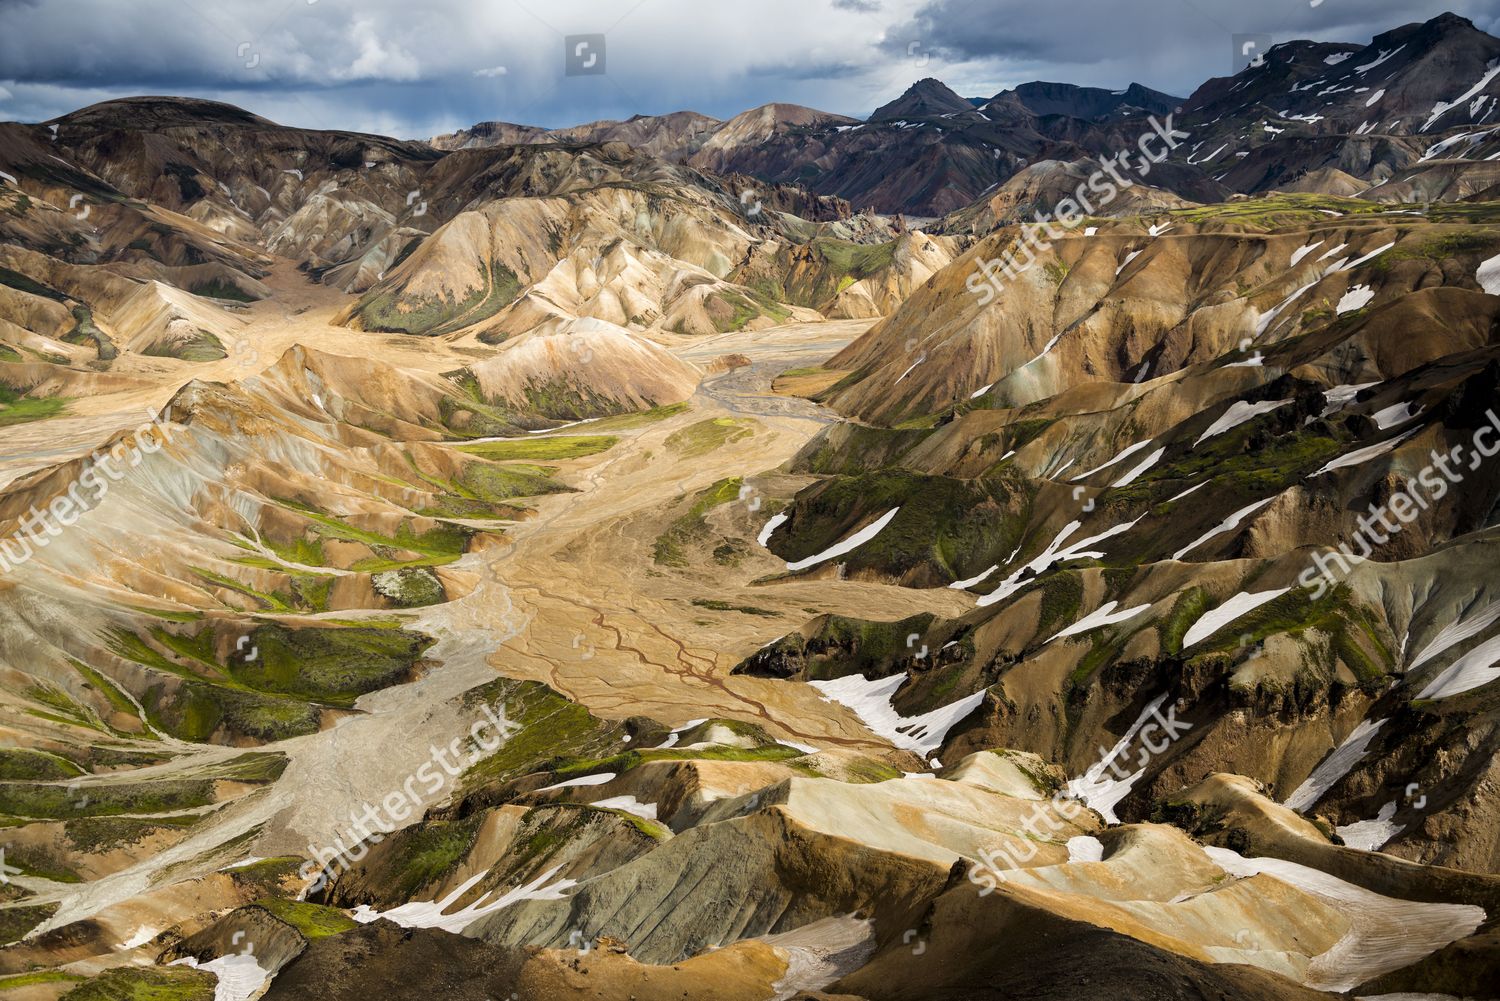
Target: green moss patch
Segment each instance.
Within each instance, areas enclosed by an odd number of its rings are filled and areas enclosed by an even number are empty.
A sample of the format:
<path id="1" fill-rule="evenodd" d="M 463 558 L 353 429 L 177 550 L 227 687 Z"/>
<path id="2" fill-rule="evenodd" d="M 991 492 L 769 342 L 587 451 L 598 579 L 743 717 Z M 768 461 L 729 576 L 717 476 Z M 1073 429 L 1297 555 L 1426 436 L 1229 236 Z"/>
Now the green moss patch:
<path id="1" fill-rule="evenodd" d="M 20 425 L 58 416 L 66 410 L 68 399 L 61 397 L 30 397 L 0 383 L 0 428 Z"/>
<path id="2" fill-rule="evenodd" d="M 0 748 L 0 781 L 46 781 L 70 778 L 85 773 L 85 769 L 69 759 L 45 752 L 14 748 Z"/>
<path id="3" fill-rule="evenodd" d="M 100 330 L 94 322 L 92 311 L 87 305 L 75 305 L 71 311 L 75 321 L 74 327 L 60 338 L 66 343 L 78 345 L 93 345 L 96 349 L 98 358 L 102 361 L 109 361 L 118 357 L 118 350 L 110 338 Z"/>
<path id="4" fill-rule="evenodd" d="M 5 848 L 5 864 L 15 869 L 19 869 L 23 875 L 61 883 L 80 883 L 83 879 L 64 860 L 45 847 L 33 844 L 14 844 Z"/>
<path id="5" fill-rule="evenodd" d="M 618 442 L 618 438 L 605 435 L 559 435 L 461 445 L 457 446 L 459 451 L 494 461 L 546 462 L 581 458 L 608 450 Z"/>
<path id="6" fill-rule="evenodd" d="M 403 838 L 400 844 L 399 873 L 396 877 L 393 895 L 401 899 L 410 899 L 422 888 L 441 879 L 463 862 L 472 848 L 479 829 L 485 818 L 483 813 L 478 813 L 459 821 L 432 820 L 410 830 L 409 836 Z"/>
<path id="7" fill-rule="evenodd" d="M 197 815 L 146 819 L 126 817 L 99 817 L 69 821 L 63 828 L 70 847 L 83 854 L 99 854 L 135 845 L 160 832 L 183 831 L 195 826 L 200 819 Z"/>
<path id="8" fill-rule="evenodd" d="M 0 908 L 0 945 L 7 945 L 18 941 L 55 913 L 58 907 L 56 903 L 55 904 L 29 905 Z M 205 1001 L 211 1001 L 211 995 Z"/>
<path id="9" fill-rule="evenodd" d="M 401 608 L 416 608 L 434 605 L 448 600 L 442 583 L 431 569 L 408 567 L 372 575 L 372 585 L 376 592 Z"/>
<path id="10" fill-rule="evenodd" d="M 6 977 L 0 977 L 0 992 L 18 988 L 56 983 L 79 982 L 86 980 L 85 977 L 59 970 L 44 970 Z"/>
<path id="11" fill-rule="evenodd" d="M 109 970 L 81 984 L 63 996 L 63 1001 L 214 1001 L 217 978 L 211 973 L 186 967 L 162 966 L 127 966 Z"/>
<path id="12" fill-rule="evenodd" d="M 763 617 L 778 617 L 781 613 L 752 606 L 741 606 L 718 600 L 708 599 L 693 599 L 692 603 L 694 606 L 716 611 L 729 611 Z"/>
<path id="13" fill-rule="evenodd" d="M 706 521 L 706 515 L 714 509 L 737 499 L 743 482 L 740 478 L 734 477 L 717 482 L 696 495 L 688 511 L 673 522 L 654 542 L 653 559 L 659 565 L 681 567 L 688 565 L 686 550 L 692 546 L 709 544 L 713 538 Z"/>
<path id="14" fill-rule="evenodd" d="M 600 754 L 619 747 L 625 730 L 624 724 L 600 719 L 543 684 L 500 679 L 469 692 L 465 698 L 466 708 L 473 708 L 483 703 L 504 706 L 505 718 L 520 728 L 498 750 L 474 764 L 462 778 L 466 788 L 511 780 L 546 768 L 547 763 L 567 755 Z M 649 734 L 637 733 L 637 740 L 648 740 Z"/>
<path id="15" fill-rule="evenodd" d="M 80 785 L 70 789 L 64 785 L 0 783 L 0 813 L 20 817 L 62 820 L 87 817 L 151 814 L 187 810 L 207 806 L 214 802 L 214 782 L 204 779 L 159 779 L 147 782 Z"/>
<path id="16" fill-rule="evenodd" d="M 800 493 L 792 507 L 792 518 L 772 537 L 771 549 L 784 559 L 795 560 L 823 551 L 894 508 L 901 508 L 881 532 L 838 560 L 852 571 L 868 568 L 897 575 L 912 583 L 945 583 L 972 576 L 1004 560 L 1021 541 L 1034 488 L 1002 469 L 978 481 L 925 475 L 902 469 L 884 469 L 874 473 L 830 478 Z"/>
<path id="17" fill-rule="evenodd" d="M 250 633 L 251 645 L 259 651 L 256 660 L 244 663 L 236 661 L 228 669 L 236 680 L 255 691 L 294 696 L 341 705 L 351 705 L 358 696 L 395 684 L 407 677 L 432 640 L 414 632 L 373 628 L 295 629 L 269 624 L 258 627 Z"/>
<path id="18" fill-rule="evenodd" d="M 304 860 L 295 856 L 282 856 L 266 859 L 262 859 L 243 865 L 238 865 L 222 870 L 237 883 L 249 885 L 269 894 L 277 893 L 284 882 L 296 876 Z"/>
<path id="19" fill-rule="evenodd" d="M 686 457 L 695 457 L 709 454 L 720 448 L 754 434 L 759 423 L 748 419 L 721 417 L 698 422 L 675 432 L 666 439 L 667 448 Z"/>
<path id="20" fill-rule="evenodd" d="M 468 291 L 462 299 L 451 296 L 418 297 L 406 294 L 405 287 L 373 291 L 362 300 L 354 313 L 363 328 L 373 332 L 410 334 L 436 337 L 487 320 L 515 300 L 520 290 L 520 281 L 513 271 L 499 263 L 479 262 L 483 284 Z"/>
<path id="21" fill-rule="evenodd" d="M 622 774 L 646 762 L 682 760 L 730 761 L 735 762 L 784 762 L 805 756 L 806 752 L 780 744 L 750 748 L 724 746 L 695 749 L 659 748 L 629 751 L 603 758 L 563 758 L 551 764 L 549 769 L 558 780 L 562 781 L 602 772 Z"/>
<path id="22" fill-rule="evenodd" d="M 294 928 L 310 941 L 335 935 L 358 928 L 359 924 L 350 918 L 337 908 L 267 896 L 254 904 Z"/>
<path id="23" fill-rule="evenodd" d="M 322 710 L 303 701 L 235 690 L 224 686 L 201 682 L 189 682 L 169 692 L 160 684 L 149 689 L 142 698 L 153 726 L 179 739 L 197 742 L 207 741 L 222 728 L 227 732 L 269 742 L 317 732 L 322 718 Z"/>

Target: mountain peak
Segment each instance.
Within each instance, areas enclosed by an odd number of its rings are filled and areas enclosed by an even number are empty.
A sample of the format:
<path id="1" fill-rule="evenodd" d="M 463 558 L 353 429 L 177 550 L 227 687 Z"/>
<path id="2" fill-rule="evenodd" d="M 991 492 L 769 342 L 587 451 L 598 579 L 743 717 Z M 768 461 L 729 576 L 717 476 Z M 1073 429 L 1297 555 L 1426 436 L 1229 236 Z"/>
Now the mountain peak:
<path id="1" fill-rule="evenodd" d="M 936 78 L 924 78 L 911 85 L 901 97 L 877 109 L 868 120 L 873 122 L 907 118 L 925 118 L 972 111 L 973 105 Z"/>

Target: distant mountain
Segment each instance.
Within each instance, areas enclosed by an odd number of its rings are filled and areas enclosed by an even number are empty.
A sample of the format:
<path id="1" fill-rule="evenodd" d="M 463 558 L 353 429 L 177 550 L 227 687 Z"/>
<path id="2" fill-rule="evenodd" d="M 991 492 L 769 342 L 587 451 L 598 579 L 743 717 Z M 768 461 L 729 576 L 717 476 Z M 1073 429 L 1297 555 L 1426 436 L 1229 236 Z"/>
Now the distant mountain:
<path id="1" fill-rule="evenodd" d="M 1190 137 L 1147 182 L 1172 198 L 1147 197 L 1145 203 L 1215 200 L 1227 194 L 1283 190 L 1401 200 L 1465 197 L 1496 182 L 1476 166 L 1500 150 L 1500 113 L 1500 42 L 1460 16 L 1448 14 L 1384 32 L 1368 44 L 1291 41 L 1270 48 L 1262 64 L 1205 83 L 1184 99 L 1133 82 L 1121 91 L 1036 80 L 984 99 L 964 98 L 936 78 L 924 78 L 863 121 L 784 102 L 764 105 L 722 122 L 690 111 L 550 130 L 491 122 L 432 141 L 443 150 L 512 143 L 622 141 L 667 160 L 726 175 L 739 174 L 846 200 L 856 209 L 925 217 L 967 212 L 956 228 L 966 232 L 1009 217 L 1037 193 L 1031 179 L 990 205 L 1000 186 L 1034 165 L 1051 162 L 1075 165 L 1068 172 L 1046 171 L 1044 188 L 1079 170 L 1088 177 L 1092 161 L 1135 146 L 1150 117 L 1174 116 L 1174 125 Z"/>
<path id="2" fill-rule="evenodd" d="M 435 137 L 428 141 L 436 148 L 445 151 L 472 148 L 482 148 L 497 145 L 525 144 L 545 141 L 550 131 L 540 127 L 521 125 L 497 121 L 478 123 L 467 129 Z"/>
<path id="3" fill-rule="evenodd" d="M 927 217 L 960 210 L 1028 164 L 1044 158 L 1072 160 L 1132 143 L 1138 130 L 1131 119 L 1176 108 L 1182 100 L 1135 84 L 1120 92 L 1058 84 L 1030 84 L 988 99 L 966 99 L 935 78 L 921 79 L 864 121 L 794 104 L 774 103 L 754 108 L 723 122 L 688 111 L 551 130 L 492 122 L 431 140 L 436 148 L 448 150 L 517 143 L 622 141 L 667 160 L 722 174 L 742 174 L 779 184 L 796 184 L 813 193 L 844 198 L 857 208 Z"/>
<path id="4" fill-rule="evenodd" d="M 637 149 L 674 161 L 680 161 L 695 152 L 722 124 L 719 120 L 690 111 L 680 111 L 660 116 L 637 115 L 625 121 L 603 120 L 555 130 L 500 122 L 487 122 L 450 134 L 433 138 L 430 143 L 438 149 L 449 150 L 547 142 L 624 142 Z"/>
<path id="5" fill-rule="evenodd" d="M 1150 114 L 1163 115 L 1183 105 L 1183 99 L 1133 83 L 1124 90 L 1118 91 L 1060 83 L 1033 82 L 1018 86 L 1012 91 L 1026 108 L 1037 115 L 1063 115 L 1074 118 L 1095 119 L 1127 110 L 1136 110 Z"/>
<path id="6" fill-rule="evenodd" d="M 961 97 L 941 82 L 932 78 L 926 78 L 913 85 L 899 98 L 877 109 L 869 118 L 870 122 L 939 117 L 945 115 L 971 113 L 975 110 L 969 101 Z"/>

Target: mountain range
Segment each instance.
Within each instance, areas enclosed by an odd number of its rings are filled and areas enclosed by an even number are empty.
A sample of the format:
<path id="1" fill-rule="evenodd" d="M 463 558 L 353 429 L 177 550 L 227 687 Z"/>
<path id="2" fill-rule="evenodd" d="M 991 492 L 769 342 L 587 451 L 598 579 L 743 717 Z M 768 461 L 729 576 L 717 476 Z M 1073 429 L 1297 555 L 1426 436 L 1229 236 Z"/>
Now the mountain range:
<path id="1" fill-rule="evenodd" d="M 0 123 L 0 993 L 17 1001 L 211 1001 L 384 997 L 787 1000 L 1500 998 L 1500 472 L 1500 40 L 1446 14 L 1356 43 L 1289 42 L 1187 96 L 1031 82 L 976 100 L 926 78 L 864 119 L 771 103 L 722 121 L 688 111 L 550 129 L 494 121 L 426 141 L 288 127 L 222 102 L 159 95 L 106 101 L 44 123 Z"/>

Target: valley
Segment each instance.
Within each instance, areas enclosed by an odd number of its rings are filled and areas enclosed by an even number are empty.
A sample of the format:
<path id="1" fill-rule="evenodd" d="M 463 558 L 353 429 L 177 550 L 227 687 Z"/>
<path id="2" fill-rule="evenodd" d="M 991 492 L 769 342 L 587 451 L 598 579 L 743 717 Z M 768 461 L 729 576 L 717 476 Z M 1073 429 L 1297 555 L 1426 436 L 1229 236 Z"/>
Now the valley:
<path id="1" fill-rule="evenodd" d="M 346 996 L 782 1000 L 1492 998 L 1500 975 L 1500 189 L 1495 176 L 1500 40 L 1446 13 L 1354 44 L 1294 41 L 1183 99 L 1137 84 L 1118 91 L 1037 82 L 970 99 L 926 78 L 861 120 L 778 102 L 723 120 L 687 112 L 550 129 L 489 120 L 427 141 L 296 127 L 205 98 L 128 97 L 0 131 L 0 993 L 2 1001 L 244 1001 Z M 1185 130 L 1116 197 L 1061 209 L 1103 156 L 1164 125 Z"/>

